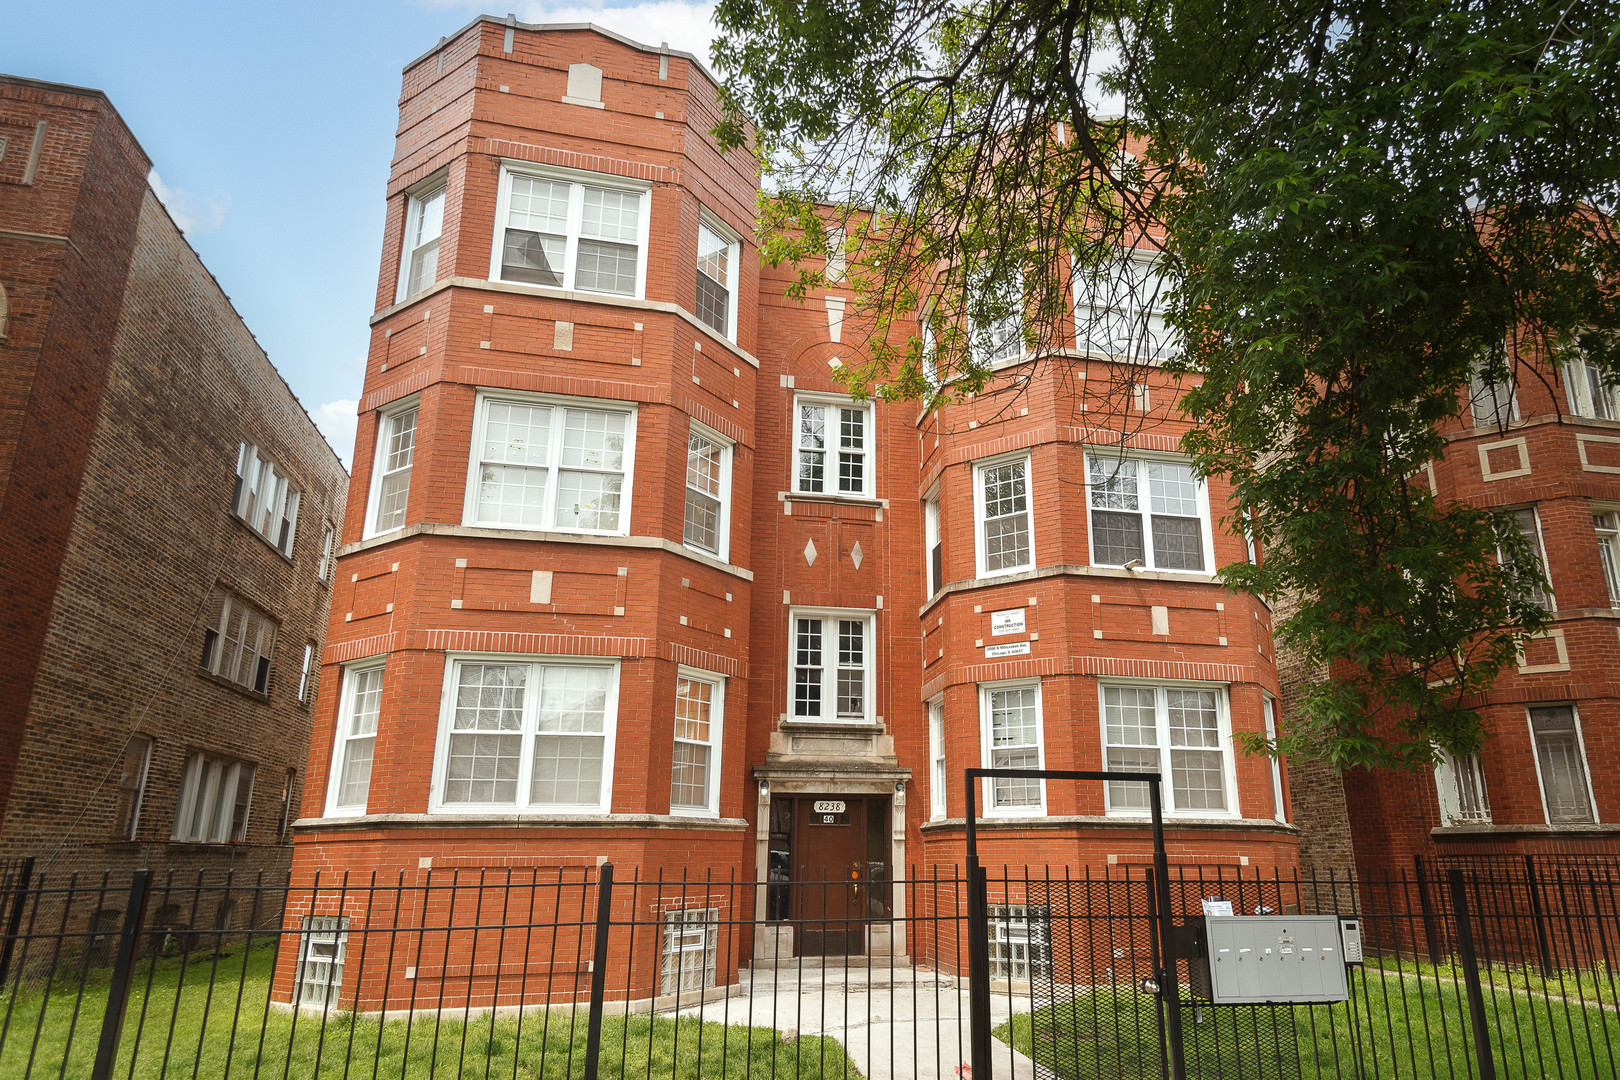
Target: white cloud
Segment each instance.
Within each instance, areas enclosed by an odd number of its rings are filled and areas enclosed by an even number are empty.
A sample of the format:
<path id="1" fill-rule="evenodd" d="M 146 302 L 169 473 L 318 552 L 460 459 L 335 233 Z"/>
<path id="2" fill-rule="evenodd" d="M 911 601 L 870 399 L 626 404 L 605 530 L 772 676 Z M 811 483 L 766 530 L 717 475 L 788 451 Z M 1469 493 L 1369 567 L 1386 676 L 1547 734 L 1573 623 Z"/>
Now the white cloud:
<path id="1" fill-rule="evenodd" d="M 182 232 L 186 234 L 206 233 L 218 229 L 224 222 L 229 203 L 228 198 L 214 198 L 204 199 L 182 188 L 172 187 L 165 183 L 155 168 L 150 171 L 148 179 L 154 192 L 167 209 Z"/>
<path id="2" fill-rule="evenodd" d="M 346 467 L 352 467 L 352 458 L 357 429 L 357 399 L 340 399 L 320 405 L 310 414 L 313 421 L 343 462 Z"/>

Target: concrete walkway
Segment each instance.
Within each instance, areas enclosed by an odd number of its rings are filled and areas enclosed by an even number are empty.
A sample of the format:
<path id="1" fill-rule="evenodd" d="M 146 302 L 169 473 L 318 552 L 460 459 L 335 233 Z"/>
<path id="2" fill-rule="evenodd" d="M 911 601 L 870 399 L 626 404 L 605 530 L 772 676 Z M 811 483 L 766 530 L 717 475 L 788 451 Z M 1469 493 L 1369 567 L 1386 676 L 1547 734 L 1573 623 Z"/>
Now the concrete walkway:
<path id="1" fill-rule="evenodd" d="M 701 1015 L 704 1020 L 773 1028 L 789 1036 L 828 1035 L 840 1042 L 866 1080 L 958 1080 L 958 1069 L 969 1057 L 968 981 L 918 968 L 861 965 L 793 968 L 741 972 L 742 982 L 730 996 L 679 1010 L 682 1015 Z M 992 1046 L 993 1080 L 1036 1080 L 1035 1063 L 997 1039 Z M 992 995 L 992 1022 L 999 1026 L 1011 1014 L 1007 996 Z"/>

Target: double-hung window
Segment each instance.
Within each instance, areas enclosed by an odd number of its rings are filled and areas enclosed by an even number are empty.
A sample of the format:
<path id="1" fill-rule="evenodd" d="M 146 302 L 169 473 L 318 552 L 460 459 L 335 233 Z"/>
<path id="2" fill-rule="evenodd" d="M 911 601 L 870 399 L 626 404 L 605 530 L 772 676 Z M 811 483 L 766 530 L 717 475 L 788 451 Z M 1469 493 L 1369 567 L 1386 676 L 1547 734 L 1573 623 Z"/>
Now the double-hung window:
<path id="1" fill-rule="evenodd" d="M 1039 682 L 980 685 L 982 763 L 984 767 L 995 769 L 1041 769 L 1043 759 L 1041 689 Z M 1008 815 L 1040 815 L 1045 813 L 1044 781 L 1032 779 L 985 778 L 985 813 Z"/>
<path id="2" fill-rule="evenodd" d="M 203 753 L 195 753 L 187 759 L 181 781 L 179 801 L 171 837 L 174 841 L 200 843 L 239 843 L 245 840 L 255 767 L 249 763 L 230 760 Z"/>
<path id="3" fill-rule="evenodd" d="M 127 841 L 136 839 L 142 805 L 147 785 L 153 741 L 150 737 L 136 734 L 129 737 L 123 752 L 117 793 L 118 801 L 112 834 L 114 840 Z"/>
<path id="4" fill-rule="evenodd" d="M 1200 686 L 1103 684 L 1101 698 L 1106 770 L 1110 771 L 1159 772 L 1167 778 L 1163 790 L 1165 813 L 1199 817 L 1235 817 L 1233 762 L 1225 692 L 1218 687 Z M 1106 784 L 1107 812 L 1122 815 L 1145 814 L 1150 810 L 1148 786 L 1144 782 L 1120 781 Z"/>
<path id="5" fill-rule="evenodd" d="M 975 345 L 981 359 L 992 367 L 1010 364 L 1020 359 L 1026 351 L 1025 331 L 1026 315 L 1022 272 L 1015 272 L 1012 279 L 1005 287 L 998 299 L 997 307 L 1005 309 L 975 333 Z"/>
<path id="6" fill-rule="evenodd" d="M 1270 767 L 1273 813 L 1275 820 L 1286 823 L 1288 819 L 1283 787 L 1282 764 L 1281 758 L 1275 754 L 1270 754 L 1266 756 Z M 1268 694 L 1263 697 L 1263 708 L 1266 739 L 1275 747 L 1278 735 L 1275 716 L 1276 704 L 1273 698 Z"/>
<path id="7" fill-rule="evenodd" d="M 873 615 L 868 612 L 827 611 L 823 612 L 794 610 L 790 615 L 791 653 L 792 719 L 852 723 L 873 723 Z"/>
<path id="8" fill-rule="evenodd" d="M 720 747 L 724 702 L 724 682 L 719 678 L 682 670 L 677 676 L 670 806 L 673 814 L 717 815 L 718 809 Z"/>
<path id="9" fill-rule="evenodd" d="M 706 427 L 691 421 L 689 429 L 683 538 L 686 545 L 724 560 L 729 556 L 729 519 L 731 443 Z"/>
<path id="10" fill-rule="evenodd" d="M 1140 566 L 1148 569 L 1205 572 L 1212 564 L 1206 487 L 1189 464 L 1173 461 L 1116 457 L 1094 453 L 1088 455 L 1088 496 L 1092 564 L 1104 566 Z"/>
<path id="11" fill-rule="evenodd" d="M 332 523 L 328 522 L 323 527 L 321 554 L 317 569 L 317 579 L 325 584 L 331 584 L 335 570 L 336 529 Z"/>
<path id="12" fill-rule="evenodd" d="M 641 298 L 644 289 L 651 188 L 618 178 L 563 170 L 536 171 L 510 166 L 503 168 L 500 185 L 498 218 L 491 272 L 491 279 Z"/>
<path id="13" fill-rule="evenodd" d="M 733 233 L 705 212 L 699 223 L 696 276 L 696 314 L 699 320 L 723 337 L 734 341 L 736 333 L 736 297 L 740 244 Z"/>
<path id="14" fill-rule="evenodd" d="M 328 816 L 364 814 L 367 805 L 384 678 L 384 666 L 376 662 L 344 669 L 331 778 L 328 783 Z"/>
<path id="15" fill-rule="evenodd" d="M 1026 455 L 974 464 L 976 535 L 977 577 L 985 577 L 1034 568 L 1033 517 L 1030 480 L 1030 458 Z"/>
<path id="16" fill-rule="evenodd" d="M 433 810 L 456 812 L 491 810 L 586 813 L 607 813 L 610 808 L 618 681 L 617 664 L 579 661 L 480 659 L 451 659 L 440 734 Z"/>
<path id="17" fill-rule="evenodd" d="M 873 497 L 873 414 L 870 404 L 845 400 L 799 397 L 795 402 L 795 428 L 793 448 L 794 488 L 795 493 L 864 498 Z"/>
<path id="18" fill-rule="evenodd" d="M 1520 419 L 1512 378 L 1500 381 L 1491 378 L 1483 365 L 1476 365 L 1470 377 L 1470 411 L 1476 427 L 1505 427 L 1508 423 Z"/>
<path id="19" fill-rule="evenodd" d="M 944 743 L 943 704 L 939 702 L 931 702 L 928 707 L 929 726 L 930 788 L 930 820 L 943 819 L 947 813 L 947 765 Z"/>
<path id="20" fill-rule="evenodd" d="M 1620 387 L 1606 379 L 1601 371 L 1582 356 L 1571 360 L 1563 369 L 1570 412 L 1578 416 L 1595 419 L 1620 420 Z"/>
<path id="21" fill-rule="evenodd" d="M 1571 824 L 1594 823 L 1596 819 L 1580 727 L 1574 706 L 1563 704 L 1528 708 L 1529 725 L 1535 751 L 1540 785 L 1548 824 Z"/>
<path id="22" fill-rule="evenodd" d="M 1531 549 L 1534 567 L 1546 578 L 1547 560 L 1537 512 L 1533 506 L 1511 510 L 1516 527 Z M 1532 594 L 1533 602 L 1550 611 L 1556 610 L 1554 597 L 1538 584 Z M 1510 562 L 1505 553 L 1499 550 L 1498 555 L 1499 561 Z"/>
<path id="23" fill-rule="evenodd" d="M 942 564 L 942 542 L 940 510 L 940 502 L 937 491 L 924 502 L 925 551 L 927 582 L 927 596 L 931 597 L 943 587 Z"/>
<path id="24" fill-rule="evenodd" d="M 1620 608 L 1620 512 L 1613 510 L 1595 510 L 1593 517 L 1601 564 L 1607 586 L 1611 607 Z"/>
<path id="25" fill-rule="evenodd" d="M 607 403 L 480 396 L 475 418 L 475 440 L 465 522 L 502 527 L 621 534 L 628 533 L 635 410 Z"/>
<path id="26" fill-rule="evenodd" d="M 375 465 L 368 509 L 368 537 L 401 528 L 405 526 L 417 428 L 418 406 L 412 405 L 381 415 Z"/>
<path id="27" fill-rule="evenodd" d="M 277 626 L 266 616 L 239 598 L 217 589 L 211 598 L 209 623 L 204 627 L 204 638 L 200 666 L 205 670 L 259 694 L 268 694 Z"/>
<path id="28" fill-rule="evenodd" d="M 241 443 L 239 447 L 236 482 L 233 497 L 233 512 L 255 532 L 284 555 L 291 557 L 298 510 L 301 499 L 300 491 L 255 444 Z"/>
<path id="29" fill-rule="evenodd" d="M 302 662 L 297 690 L 297 700 L 302 703 L 308 703 L 312 698 L 314 691 L 314 678 L 317 673 L 315 669 L 315 644 L 307 641 L 303 653 Z"/>
<path id="30" fill-rule="evenodd" d="M 1079 350 L 1112 356 L 1127 356 L 1155 360 L 1174 354 L 1174 337 L 1165 323 L 1165 311 L 1170 289 L 1168 278 L 1157 255 L 1132 251 L 1093 266 L 1076 265 L 1074 271 L 1076 335 Z"/>
<path id="31" fill-rule="evenodd" d="M 435 282 L 442 229 L 446 187 L 441 183 L 408 197 L 404 243 L 396 303 L 427 289 Z"/>
<path id="32" fill-rule="evenodd" d="M 1443 749 L 1435 766 L 1435 778 L 1442 825 L 1454 825 L 1490 823 L 1491 817 L 1481 760 L 1476 752 L 1460 758 Z"/>

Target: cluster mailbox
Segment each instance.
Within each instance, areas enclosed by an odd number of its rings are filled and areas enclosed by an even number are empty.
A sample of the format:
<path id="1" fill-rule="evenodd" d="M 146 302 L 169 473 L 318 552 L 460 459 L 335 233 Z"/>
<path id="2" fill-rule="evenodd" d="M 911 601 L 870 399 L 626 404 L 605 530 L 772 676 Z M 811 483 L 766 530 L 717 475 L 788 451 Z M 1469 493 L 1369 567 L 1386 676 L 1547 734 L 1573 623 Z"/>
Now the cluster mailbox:
<path id="1" fill-rule="evenodd" d="M 1361 961 L 1359 922 L 1332 915 L 1204 916 L 1205 956 L 1191 962 L 1192 993 L 1216 1004 L 1246 1004 L 1296 1002 L 1329 1002 L 1349 1000 L 1347 964 Z"/>

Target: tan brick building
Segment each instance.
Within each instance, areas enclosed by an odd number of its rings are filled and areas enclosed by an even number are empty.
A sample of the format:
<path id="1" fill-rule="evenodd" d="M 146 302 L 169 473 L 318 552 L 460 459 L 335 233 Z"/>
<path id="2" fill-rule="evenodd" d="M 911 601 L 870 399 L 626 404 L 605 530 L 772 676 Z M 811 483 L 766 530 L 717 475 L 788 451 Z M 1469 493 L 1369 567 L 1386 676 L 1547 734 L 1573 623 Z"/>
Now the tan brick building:
<path id="1" fill-rule="evenodd" d="M 0 84 L 0 589 L 0 856 L 35 855 L 39 870 L 285 870 L 290 859 L 287 823 L 297 814 L 328 606 L 333 545 L 343 519 L 344 468 L 148 186 L 149 160 L 101 92 L 4 76 Z"/>

